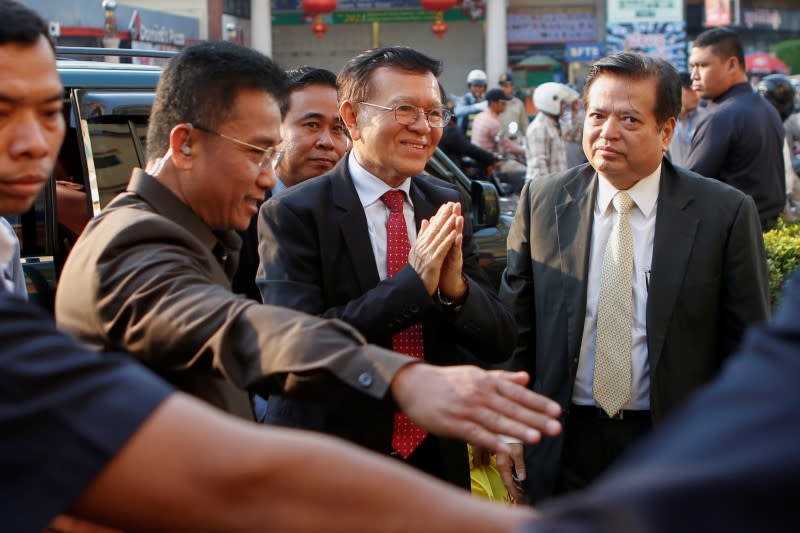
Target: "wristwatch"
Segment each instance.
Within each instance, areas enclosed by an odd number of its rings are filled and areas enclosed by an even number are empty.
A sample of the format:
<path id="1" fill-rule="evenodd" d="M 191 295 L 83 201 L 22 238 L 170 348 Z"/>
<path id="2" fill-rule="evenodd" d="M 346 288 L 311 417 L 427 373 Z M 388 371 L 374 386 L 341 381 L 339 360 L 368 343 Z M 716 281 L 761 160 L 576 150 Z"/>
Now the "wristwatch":
<path id="1" fill-rule="evenodd" d="M 464 294 L 461 298 L 455 299 L 449 297 L 442 293 L 440 289 L 437 288 L 436 295 L 436 299 L 439 304 L 444 308 L 448 310 L 456 310 L 461 307 L 461 306 L 465 300 L 469 290 L 469 285 L 464 275 L 462 273 L 462 279 L 467 289 Z"/>

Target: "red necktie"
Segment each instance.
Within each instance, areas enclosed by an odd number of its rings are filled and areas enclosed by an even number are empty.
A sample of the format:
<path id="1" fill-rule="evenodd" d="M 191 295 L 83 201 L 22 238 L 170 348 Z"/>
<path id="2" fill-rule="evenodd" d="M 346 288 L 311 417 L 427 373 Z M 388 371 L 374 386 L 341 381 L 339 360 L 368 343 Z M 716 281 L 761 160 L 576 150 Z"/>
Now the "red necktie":
<path id="1" fill-rule="evenodd" d="M 404 192 L 393 190 L 385 193 L 381 198 L 390 211 L 387 223 L 387 277 L 391 278 L 407 264 L 410 248 L 406 223 L 403 212 Z M 421 443 L 428 433 L 408 418 L 404 413 L 396 412 L 394 419 L 392 441 L 392 446 L 405 460 Z M 417 323 L 393 335 L 392 340 L 392 350 L 420 359 L 424 359 L 423 334 L 422 323 Z"/>

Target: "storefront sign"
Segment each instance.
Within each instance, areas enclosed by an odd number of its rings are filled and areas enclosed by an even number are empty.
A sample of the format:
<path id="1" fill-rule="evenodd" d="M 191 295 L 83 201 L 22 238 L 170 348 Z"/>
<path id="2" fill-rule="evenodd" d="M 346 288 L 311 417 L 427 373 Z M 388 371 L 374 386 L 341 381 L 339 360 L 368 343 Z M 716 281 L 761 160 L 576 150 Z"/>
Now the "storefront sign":
<path id="1" fill-rule="evenodd" d="M 579 62 L 587 63 L 597 60 L 603 56 L 603 46 L 599 43 L 590 43 L 588 44 L 566 44 L 564 52 L 565 58 L 568 63 Z"/>
<path id="2" fill-rule="evenodd" d="M 705 0 L 705 26 L 731 25 L 732 21 L 732 17 L 731 4 L 730 0 Z"/>
<path id="3" fill-rule="evenodd" d="M 607 23 L 650 22 L 679 21 L 684 20 L 683 6 L 684 0 L 608 0 L 607 7 Z"/>
<path id="4" fill-rule="evenodd" d="M 607 25 L 606 53 L 611 54 L 624 51 L 639 52 L 663 59 L 669 62 L 680 71 L 687 71 L 685 21 L 649 23 L 629 23 L 615 24 L 611 23 Z"/>
<path id="5" fill-rule="evenodd" d="M 596 15 L 593 10 L 585 10 L 579 11 L 566 8 L 561 10 L 545 9 L 540 10 L 510 11 L 507 16 L 507 40 L 509 45 L 520 45 L 577 42 L 596 42 L 598 37 Z"/>

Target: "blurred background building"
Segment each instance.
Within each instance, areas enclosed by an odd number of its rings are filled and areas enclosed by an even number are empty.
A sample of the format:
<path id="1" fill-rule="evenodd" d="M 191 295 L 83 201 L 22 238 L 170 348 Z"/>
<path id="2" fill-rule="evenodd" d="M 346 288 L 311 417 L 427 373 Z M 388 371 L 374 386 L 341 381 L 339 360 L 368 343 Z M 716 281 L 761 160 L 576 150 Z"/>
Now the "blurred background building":
<path id="1" fill-rule="evenodd" d="M 444 61 L 445 70 L 441 80 L 451 93 L 464 93 L 466 73 L 477 67 L 487 72 L 490 86 L 495 86 L 501 74 L 511 69 L 517 87 L 530 88 L 547 81 L 563 81 L 580 86 L 592 60 L 618 50 L 638 50 L 668 58 L 679 70 L 686 70 L 687 49 L 696 35 L 711 25 L 731 25 L 739 31 L 747 52 L 770 53 L 779 42 L 800 38 L 800 0 L 121 0 L 105 0 L 114 4 L 116 31 L 121 47 L 148 47 L 173 50 L 202 39 L 227 39 L 251 46 L 271 55 L 279 64 L 287 68 L 309 64 L 337 71 L 348 58 L 369 47 L 399 44 L 410 45 Z M 59 44 L 100 46 L 110 33 L 104 24 L 108 11 L 99 0 L 22 0 L 45 16 Z"/>

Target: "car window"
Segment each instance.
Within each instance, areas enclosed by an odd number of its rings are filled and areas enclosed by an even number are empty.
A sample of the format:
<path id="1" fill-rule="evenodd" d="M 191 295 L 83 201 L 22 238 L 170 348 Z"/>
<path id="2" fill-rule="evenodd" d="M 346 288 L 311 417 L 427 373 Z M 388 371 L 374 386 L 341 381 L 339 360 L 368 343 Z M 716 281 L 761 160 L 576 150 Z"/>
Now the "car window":
<path id="1" fill-rule="evenodd" d="M 146 132 L 149 109 L 152 104 L 153 92 L 107 91 L 85 91 L 79 90 L 74 93 L 80 127 L 80 140 L 83 150 L 88 182 L 86 186 L 91 198 L 92 214 L 97 215 L 116 195 L 125 190 L 133 168 L 145 166 Z"/>

